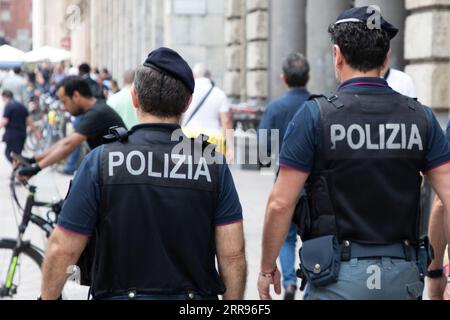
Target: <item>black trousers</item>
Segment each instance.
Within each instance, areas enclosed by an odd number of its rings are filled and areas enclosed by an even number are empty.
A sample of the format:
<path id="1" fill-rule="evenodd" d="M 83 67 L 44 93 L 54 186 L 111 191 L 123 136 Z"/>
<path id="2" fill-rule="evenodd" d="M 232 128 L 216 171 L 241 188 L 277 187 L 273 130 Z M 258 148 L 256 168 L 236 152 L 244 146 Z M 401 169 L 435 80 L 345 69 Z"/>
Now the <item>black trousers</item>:
<path id="1" fill-rule="evenodd" d="M 24 148 L 26 137 L 24 138 L 15 138 L 7 141 L 6 143 L 6 147 L 5 154 L 8 161 L 12 163 L 13 159 L 11 157 L 11 152 L 21 155 Z"/>

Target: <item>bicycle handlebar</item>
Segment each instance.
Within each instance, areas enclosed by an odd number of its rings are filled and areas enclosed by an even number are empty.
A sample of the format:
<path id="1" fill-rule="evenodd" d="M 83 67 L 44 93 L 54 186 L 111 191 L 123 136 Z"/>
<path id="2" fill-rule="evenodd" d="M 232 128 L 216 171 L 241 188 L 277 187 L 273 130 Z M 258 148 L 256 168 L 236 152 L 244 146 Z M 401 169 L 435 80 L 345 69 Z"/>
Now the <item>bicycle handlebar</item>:
<path id="1" fill-rule="evenodd" d="M 20 155 L 15 153 L 16 152 L 11 152 L 11 154 L 10 154 L 12 159 L 18 162 L 21 166 L 30 167 L 33 165 L 27 161 L 24 157 Z"/>

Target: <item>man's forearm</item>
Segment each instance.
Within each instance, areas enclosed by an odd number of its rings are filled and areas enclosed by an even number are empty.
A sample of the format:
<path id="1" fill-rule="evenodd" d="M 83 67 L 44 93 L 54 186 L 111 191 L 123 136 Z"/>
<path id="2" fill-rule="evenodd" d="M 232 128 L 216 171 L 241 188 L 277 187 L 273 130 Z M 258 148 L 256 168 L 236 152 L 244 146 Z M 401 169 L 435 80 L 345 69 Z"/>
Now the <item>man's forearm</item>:
<path id="1" fill-rule="evenodd" d="M 276 261 L 282 246 L 286 238 L 290 228 L 295 207 L 291 207 L 281 206 L 274 201 L 270 201 L 267 210 L 263 235 L 263 249 L 261 267 L 261 271 L 267 273 L 272 272 L 276 265 Z"/>
<path id="2" fill-rule="evenodd" d="M 447 254 L 450 259 L 450 211 L 444 211 L 444 223 L 446 234 L 447 250 L 448 248 Z"/>
<path id="3" fill-rule="evenodd" d="M 435 256 L 430 266 L 430 270 L 435 270 L 443 268 L 445 251 L 448 242 L 446 232 L 445 212 L 444 207 L 441 201 L 437 197 L 434 202 L 430 218 L 429 233 L 430 241 L 432 246 L 434 250 Z"/>
<path id="4" fill-rule="evenodd" d="M 242 255 L 230 258 L 219 258 L 219 266 L 220 274 L 223 280 L 227 290 L 222 298 L 225 300 L 243 300 L 245 292 L 247 276 L 247 265 L 244 252 Z"/>
<path id="5" fill-rule="evenodd" d="M 60 296 L 67 280 L 69 276 L 67 271 L 70 266 L 76 264 L 76 257 L 70 254 L 66 254 L 59 252 L 58 247 L 52 246 L 48 248 L 43 267 L 43 281 L 41 293 L 41 298 L 44 300 L 57 300 Z"/>
<path id="6" fill-rule="evenodd" d="M 77 147 L 73 147 L 71 143 L 66 139 L 59 142 L 47 152 L 35 158 L 38 162 L 40 168 L 43 169 L 52 165 L 68 157 L 70 154 Z"/>

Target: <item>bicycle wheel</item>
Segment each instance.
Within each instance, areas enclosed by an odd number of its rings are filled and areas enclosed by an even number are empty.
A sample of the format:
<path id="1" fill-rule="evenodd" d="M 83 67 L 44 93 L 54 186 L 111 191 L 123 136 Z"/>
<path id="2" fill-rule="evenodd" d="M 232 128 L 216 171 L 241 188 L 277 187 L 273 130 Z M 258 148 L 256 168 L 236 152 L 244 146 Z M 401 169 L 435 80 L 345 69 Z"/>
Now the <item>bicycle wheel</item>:
<path id="1" fill-rule="evenodd" d="M 42 278 L 41 267 L 43 260 L 43 256 L 39 250 L 29 245 L 24 246 L 18 257 L 17 261 L 14 261 L 16 268 L 13 279 L 9 279 L 8 275 L 13 255 L 13 251 L 16 245 L 16 241 L 11 239 L 2 239 L 0 242 L 0 291 L 10 281 L 11 289 L 10 295 L 7 297 L 0 296 L 0 299 L 29 300 L 36 300 L 40 293 Z"/>

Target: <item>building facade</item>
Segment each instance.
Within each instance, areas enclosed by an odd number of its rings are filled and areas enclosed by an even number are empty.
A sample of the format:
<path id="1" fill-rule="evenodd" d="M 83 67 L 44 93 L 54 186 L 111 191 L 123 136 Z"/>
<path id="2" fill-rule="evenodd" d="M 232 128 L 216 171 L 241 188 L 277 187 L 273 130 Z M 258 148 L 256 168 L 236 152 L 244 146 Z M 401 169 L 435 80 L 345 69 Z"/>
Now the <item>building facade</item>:
<path id="1" fill-rule="evenodd" d="M 279 96 L 285 91 L 280 80 L 282 58 L 291 52 L 298 51 L 307 54 L 311 64 L 311 79 L 309 86 L 310 92 L 330 94 L 336 89 L 331 44 L 327 32 L 328 27 L 343 10 L 359 5 L 376 5 L 380 7 L 384 15 L 402 31 L 392 43 L 391 65 L 410 74 L 415 82 L 420 100 L 434 109 L 443 119 L 447 117 L 450 101 L 449 93 L 450 55 L 450 0 L 123 0 L 34 0 L 34 45 L 70 43 L 75 63 L 87 61 L 96 66 L 109 68 L 115 77 L 119 79 L 125 70 L 138 66 L 149 51 L 160 46 L 169 46 L 181 52 L 187 59 L 189 63 L 206 62 L 211 66 L 214 78 L 225 90 L 232 101 L 262 105 L 268 100 Z"/>
<path id="2" fill-rule="evenodd" d="M 447 120 L 450 103 L 449 91 L 450 57 L 450 0 L 275 0 L 226 0 L 226 24 L 225 28 L 226 60 L 225 86 L 228 95 L 236 100 L 249 101 L 259 105 L 270 99 L 280 96 L 285 91 L 279 79 L 282 59 L 291 52 L 298 51 L 306 54 L 311 63 L 311 79 L 309 86 L 310 92 L 330 94 L 335 91 L 337 84 L 335 79 L 330 39 L 327 33 L 328 27 L 342 11 L 353 6 L 376 5 L 380 7 L 384 16 L 401 30 L 392 44 L 391 66 L 407 72 L 413 79 L 417 88 L 419 99 L 425 104 L 432 107 L 443 123 Z"/>
<path id="3" fill-rule="evenodd" d="M 12 46 L 24 51 L 28 51 L 31 49 L 32 41 L 32 0 L 0 0 L 0 38 L 2 38 Z"/>

